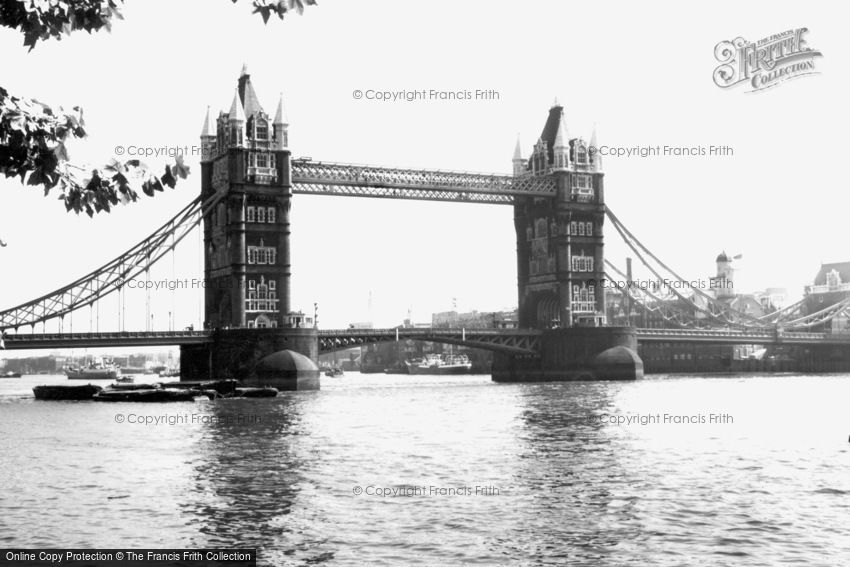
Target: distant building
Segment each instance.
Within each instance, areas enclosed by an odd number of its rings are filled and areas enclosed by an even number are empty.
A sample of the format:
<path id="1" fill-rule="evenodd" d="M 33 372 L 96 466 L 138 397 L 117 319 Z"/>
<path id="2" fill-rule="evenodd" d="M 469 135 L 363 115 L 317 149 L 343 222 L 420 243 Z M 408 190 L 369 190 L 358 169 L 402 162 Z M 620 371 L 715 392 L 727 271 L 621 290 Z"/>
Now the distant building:
<path id="1" fill-rule="evenodd" d="M 518 327 L 518 319 L 516 310 L 512 311 L 486 312 L 479 312 L 475 310 L 465 313 L 459 313 L 456 311 L 441 312 L 432 314 L 432 322 L 431 326 L 434 328 L 465 328 L 469 329 L 482 328 L 492 328 L 509 329 Z"/>
<path id="2" fill-rule="evenodd" d="M 805 315 L 817 313 L 850 297 L 850 262 L 822 264 L 816 276 L 812 285 L 806 286 L 804 294 L 804 302 L 803 311 Z M 827 324 L 812 328 L 813 331 L 828 332 L 850 332 L 850 323 L 847 316 L 839 315 L 830 320 Z"/>

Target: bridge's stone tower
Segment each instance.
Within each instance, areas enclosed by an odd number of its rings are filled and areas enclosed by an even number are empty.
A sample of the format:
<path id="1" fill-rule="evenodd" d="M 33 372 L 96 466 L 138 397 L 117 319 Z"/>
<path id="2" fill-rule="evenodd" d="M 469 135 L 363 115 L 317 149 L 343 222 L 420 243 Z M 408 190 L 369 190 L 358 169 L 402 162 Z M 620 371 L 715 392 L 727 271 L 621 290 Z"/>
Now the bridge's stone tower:
<path id="1" fill-rule="evenodd" d="M 202 197 L 206 199 L 218 194 L 224 197 L 204 220 L 205 296 L 206 326 L 210 328 L 266 328 L 294 326 L 288 316 L 290 308 L 290 230 L 289 217 L 291 194 L 289 172 L 288 126 L 284 114 L 282 97 L 273 120 L 264 110 L 256 94 L 247 71 L 243 68 L 229 111 L 220 113 L 213 124 L 208 111 L 201 136 Z"/>
<path id="2" fill-rule="evenodd" d="M 563 107 L 556 102 L 550 109 L 546 123 L 529 159 L 523 160 L 518 143 L 513 160 L 514 175 L 545 175 L 554 177 L 557 188 L 556 198 L 518 198 L 515 205 L 514 220 L 517 239 L 518 307 L 519 325 L 524 328 L 551 329 L 604 323 L 604 289 L 601 284 L 604 275 L 603 226 L 605 216 L 603 178 L 594 132 L 589 143 L 580 137 L 570 138 L 563 116 Z"/>
<path id="3" fill-rule="evenodd" d="M 212 120 L 208 111 L 201 135 L 202 198 L 206 201 L 215 197 L 220 198 L 211 213 L 204 217 L 205 305 L 205 328 L 215 329 L 212 345 L 184 346 L 181 351 L 181 378 L 185 380 L 236 378 L 248 384 L 270 385 L 285 389 L 314 389 L 319 387 L 318 369 L 314 364 L 318 357 L 317 332 L 301 314 L 290 313 L 290 209 L 291 205 L 290 154 L 288 146 L 288 126 L 281 97 L 274 118 L 265 113 L 246 70 L 243 66 L 230 108 Z"/>

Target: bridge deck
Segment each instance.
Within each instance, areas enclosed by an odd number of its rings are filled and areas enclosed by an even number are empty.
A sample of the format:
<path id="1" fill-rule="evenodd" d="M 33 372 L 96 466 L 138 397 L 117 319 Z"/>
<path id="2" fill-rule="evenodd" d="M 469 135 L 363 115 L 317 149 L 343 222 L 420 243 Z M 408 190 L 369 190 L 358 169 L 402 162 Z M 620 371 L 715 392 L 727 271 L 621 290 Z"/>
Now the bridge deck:
<path id="1" fill-rule="evenodd" d="M 539 348 L 539 339 L 544 331 L 519 329 L 440 329 L 426 328 L 404 329 L 388 328 L 384 329 L 321 329 L 317 331 L 320 352 L 329 352 L 371 343 L 410 339 L 460 345 L 515 354 L 536 353 Z M 212 343 L 214 330 L 189 331 L 113 332 L 94 333 L 8 334 L 4 337 L 4 348 L 10 350 L 33 349 L 81 348 L 144 346 L 173 346 Z M 652 329 L 641 328 L 636 331 L 639 343 L 657 343 L 661 342 L 680 343 L 725 344 L 846 345 L 850 346 L 850 333 L 839 334 L 790 332 L 781 333 L 758 331 Z"/>

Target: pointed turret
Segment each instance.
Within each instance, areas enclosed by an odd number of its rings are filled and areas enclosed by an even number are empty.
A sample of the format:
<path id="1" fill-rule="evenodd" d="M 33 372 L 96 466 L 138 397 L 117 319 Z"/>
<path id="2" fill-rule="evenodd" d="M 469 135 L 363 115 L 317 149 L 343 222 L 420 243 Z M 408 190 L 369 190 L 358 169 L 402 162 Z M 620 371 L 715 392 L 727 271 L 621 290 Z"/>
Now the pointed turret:
<path id="1" fill-rule="evenodd" d="M 204 121 L 201 134 L 199 135 L 202 137 L 209 136 L 213 135 L 211 131 L 210 122 L 210 109 L 209 104 L 207 107 Z"/>
<path id="2" fill-rule="evenodd" d="M 520 137 L 518 133 L 518 135 L 512 162 L 513 164 L 513 171 L 514 175 L 523 175 L 526 171 L 526 165 L 525 161 L 522 156 Z"/>
<path id="3" fill-rule="evenodd" d="M 598 150 L 597 139 L 597 135 L 596 124 L 594 124 L 590 141 L 590 145 L 589 149 L 591 162 L 595 170 L 600 170 L 602 166 L 601 154 Z"/>
<path id="4" fill-rule="evenodd" d="M 235 93 L 229 113 L 229 120 L 232 122 L 236 121 L 245 122 L 245 112 L 241 101 L 239 95 L 238 88 Z"/>
<path id="5" fill-rule="evenodd" d="M 562 114 L 558 124 L 554 141 L 553 150 L 553 167 L 556 169 L 564 169 L 568 168 L 569 162 L 569 138 L 566 126 Z"/>
<path id="6" fill-rule="evenodd" d="M 246 122 L 245 113 L 239 97 L 239 93 L 237 88 L 227 119 L 227 130 L 228 134 L 227 141 L 227 145 L 231 147 L 244 145 L 245 135 L 245 126 Z"/>
<path id="7" fill-rule="evenodd" d="M 283 97 L 281 92 L 273 123 L 274 139 L 276 149 L 280 150 L 288 148 L 288 120 L 286 114 Z"/>
<path id="8" fill-rule="evenodd" d="M 210 123 L 210 108 L 208 105 L 200 137 L 201 143 L 201 160 L 202 162 L 211 160 L 215 151 L 216 139 L 216 134 L 212 131 Z"/>

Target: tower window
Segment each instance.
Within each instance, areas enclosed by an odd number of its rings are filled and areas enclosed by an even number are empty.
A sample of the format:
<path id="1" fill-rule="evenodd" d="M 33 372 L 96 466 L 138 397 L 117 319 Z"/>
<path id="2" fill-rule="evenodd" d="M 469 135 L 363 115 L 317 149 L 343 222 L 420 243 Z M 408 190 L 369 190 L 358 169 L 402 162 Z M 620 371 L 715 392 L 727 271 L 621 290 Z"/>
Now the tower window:
<path id="1" fill-rule="evenodd" d="M 258 207 L 257 210 L 257 222 L 260 223 L 265 223 L 266 221 L 266 208 L 264 207 Z"/>
<path id="2" fill-rule="evenodd" d="M 267 210 L 267 221 L 270 223 L 276 223 L 276 211 L 275 207 L 269 207 Z"/>
<path id="3" fill-rule="evenodd" d="M 251 206 L 250 206 L 248 207 L 247 208 L 247 222 L 251 223 L 255 222 L 255 207 Z"/>
<path id="4" fill-rule="evenodd" d="M 272 290 L 276 290 L 276 281 L 274 280 L 270 280 L 268 283 L 269 289 Z"/>
<path id="5" fill-rule="evenodd" d="M 579 221 L 578 226 L 578 235 L 580 236 L 584 236 L 585 234 L 585 223 Z"/>
<path id="6" fill-rule="evenodd" d="M 269 168 L 269 154 L 265 153 L 256 153 L 256 166 L 259 168 Z"/>
<path id="7" fill-rule="evenodd" d="M 582 143 L 578 143 L 576 151 L 576 160 L 577 164 L 583 165 L 587 165 L 588 156 L 587 147 Z"/>
<path id="8" fill-rule="evenodd" d="M 256 287 L 256 281 L 252 279 L 248 281 L 248 289 L 250 290 L 254 290 Z"/>
<path id="9" fill-rule="evenodd" d="M 592 236 L 593 234 L 593 223 L 591 222 L 587 222 L 586 225 L 586 235 L 588 236 Z"/>
<path id="10" fill-rule="evenodd" d="M 267 140 L 269 135 L 268 124 L 266 120 L 260 119 L 256 121 L 256 136 L 255 136 L 257 140 Z"/>

